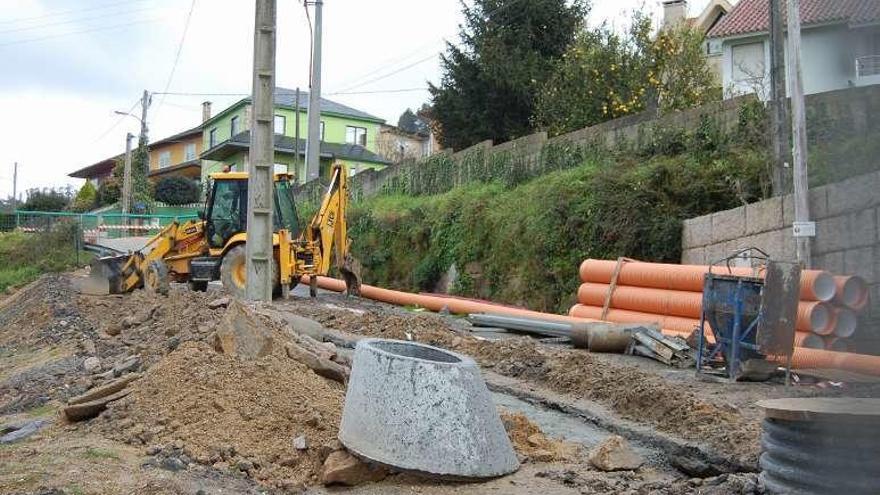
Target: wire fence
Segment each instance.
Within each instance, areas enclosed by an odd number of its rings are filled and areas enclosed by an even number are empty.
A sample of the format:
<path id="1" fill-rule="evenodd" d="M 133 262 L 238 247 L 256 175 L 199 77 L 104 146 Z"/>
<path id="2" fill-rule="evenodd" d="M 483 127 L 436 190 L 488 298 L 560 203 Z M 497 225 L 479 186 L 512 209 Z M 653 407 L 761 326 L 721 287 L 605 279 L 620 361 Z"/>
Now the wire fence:
<path id="1" fill-rule="evenodd" d="M 83 213 L 24 211 L 18 210 L 13 213 L 0 214 L 0 232 L 47 233 L 63 229 L 76 231 L 79 243 L 101 244 L 109 241 L 154 236 L 165 227 L 176 220 L 181 222 L 197 218 L 196 214 L 166 215 L 148 215 L 113 213 Z"/>

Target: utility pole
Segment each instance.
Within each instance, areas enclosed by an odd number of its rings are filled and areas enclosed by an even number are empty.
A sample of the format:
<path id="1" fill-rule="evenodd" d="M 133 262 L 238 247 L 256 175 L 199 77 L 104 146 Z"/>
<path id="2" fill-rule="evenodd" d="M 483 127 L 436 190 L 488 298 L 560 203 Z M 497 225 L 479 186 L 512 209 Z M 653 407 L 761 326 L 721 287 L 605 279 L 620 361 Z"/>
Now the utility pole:
<path id="1" fill-rule="evenodd" d="M 132 180 L 132 142 L 134 135 L 130 133 L 127 133 L 126 138 L 126 144 L 124 161 L 123 180 L 123 185 L 121 197 L 121 209 L 123 214 L 129 214 L 131 210 Z"/>
<path id="2" fill-rule="evenodd" d="M 795 220 L 793 224 L 793 232 L 796 242 L 797 261 L 805 268 L 811 268 L 811 238 L 815 236 L 815 223 L 810 221 L 808 194 L 807 146 L 805 105 L 801 63 L 801 30 L 799 0 L 787 0 L 789 53 L 788 76 L 791 88 L 793 152 L 794 171 L 793 176 L 794 208 Z"/>
<path id="3" fill-rule="evenodd" d="M 305 5 L 314 4 L 314 30 L 312 40 L 312 56 L 308 116 L 308 122 L 306 152 L 306 166 L 307 174 L 306 181 L 310 181 L 320 177 L 320 111 L 321 77 L 322 14 L 323 0 L 306 0 Z"/>
<path id="4" fill-rule="evenodd" d="M 149 153 L 147 148 L 148 140 L 147 113 L 152 101 L 152 96 L 146 89 L 143 92 L 141 103 L 141 115 L 140 122 L 141 124 L 139 140 L 139 148 L 143 162 L 139 164 L 143 169 L 145 176 L 149 174 Z"/>
<path id="5" fill-rule="evenodd" d="M 785 41 L 783 17 L 781 10 L 781 0 L 768 0 L 770 15 L 770 61 L 771 127 L 773 154 L 773 168 L 771 172 L 771 179 L 774 196 L 781 196 L 787 193 L 789 160 L 790 150 L 790 139 L 788 123 L 788 109 L 786 89 L 785 66 Z"/>
<path id="6" fill-rule="evenodd" d="M 13 182 L 12 207 L 12 212 L 14 215 L 17 208 L 17 175 L 18 163 L 14 162 Z"/>
<path id="7" fill-rule="evenodd" d="M 276 42 L 276 0 L 256 0 L 253 77 L 253 110 L 251 114 L 251 140 L 249 154 L 246 261 L 246 299 L 256 301 L 271 301 L 273 285 L 272 274 L 273 263 L 272 222 L 274 145 L 274 105 Z"/>
<path id="8" fill-rule="evenodd" d="M 294 168 L 296 175 L 297 182 L 304 182 L 303 178 L 298 175 L 300 170 L 299 166 L 301 162 L 300 157 L 299 145 L 300 137 L 300 106 L 299 102 L 300 98 L 300 89 L 298 86 L 295 91 L 295 145 Z"/>

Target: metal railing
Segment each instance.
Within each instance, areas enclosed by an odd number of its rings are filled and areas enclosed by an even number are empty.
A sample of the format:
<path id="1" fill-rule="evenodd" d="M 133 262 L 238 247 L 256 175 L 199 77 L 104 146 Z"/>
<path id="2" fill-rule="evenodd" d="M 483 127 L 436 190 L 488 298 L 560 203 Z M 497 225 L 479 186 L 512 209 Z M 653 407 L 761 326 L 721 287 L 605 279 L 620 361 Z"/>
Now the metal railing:
<path id="1" fill-rule="evenodd" d="M 867 77 L 880 75 L 880 55 L 870 55 L 856 58 L 856 74 L 857 78 Z"/>

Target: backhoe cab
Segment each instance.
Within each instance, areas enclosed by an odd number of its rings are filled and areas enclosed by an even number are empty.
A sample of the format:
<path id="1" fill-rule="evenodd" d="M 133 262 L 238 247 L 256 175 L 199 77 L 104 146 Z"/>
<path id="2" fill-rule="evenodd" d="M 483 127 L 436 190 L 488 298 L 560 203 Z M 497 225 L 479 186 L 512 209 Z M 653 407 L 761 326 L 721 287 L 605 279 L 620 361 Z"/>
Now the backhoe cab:
<path id="1" fill-rule="evenodd" d="M 247 199 L 248 193 L 247 174 L 240 172 L 224 172 L 211 175 L 213 184 L 200 219 L 180 223 L 175 221 L 150 240 L 142 250 L 128 255 L 100 258 L 92 266 L 90 282 L 84 286 L 84 291 L 92 293 L 124 293 L 140 287 L 159 292 L 166 292 L 169 281 L 187 282 L 192 289 L 205 291 L 210 281 L 219 279 L 231 294 L 244 298 L 246 285 Z M 346 212 L 348 203 L 347 172 L 344 165 L 333 164 L 330 184 L 318 211 L 306 227 L 300 230 L 289 174 L 276 174 L 274 182 L 273 239 L 273 273 L 275 293 L 286 295 L 287 290 L 297 284 L 303 275 L 309 275 L 311 296 L 317 293 L 317 275 L 328 275 L 332 261 L 344 279 L 349 294 L 357 294 L 360 286 L 360 265 L 350 256 L 346 224 Z"/>

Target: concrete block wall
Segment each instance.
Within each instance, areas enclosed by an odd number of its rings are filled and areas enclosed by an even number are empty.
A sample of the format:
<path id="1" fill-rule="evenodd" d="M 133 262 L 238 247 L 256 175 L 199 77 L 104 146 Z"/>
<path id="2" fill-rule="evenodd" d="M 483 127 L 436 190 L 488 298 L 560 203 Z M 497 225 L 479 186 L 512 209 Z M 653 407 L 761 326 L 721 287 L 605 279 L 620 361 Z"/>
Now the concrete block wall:
<path id="1" fill-rule="evenodd" d="M 812 243 L 813 267 L 837 274 L 854 274 L 863 277 L 870 286 L 871 302 L 863 317 L 880 336 L 880 171 L 812 189 L 809 196 L 811 218 L 816 222 L 816 235 Z M 682 264 L 707 264 L 741 248 L 757 246 L 766 251 L 773 258 L 795 260 L 795 243 L 791 228 L 795 216 L 791 195 L 771 199 L 683 221 L 682 238 Z"/>

